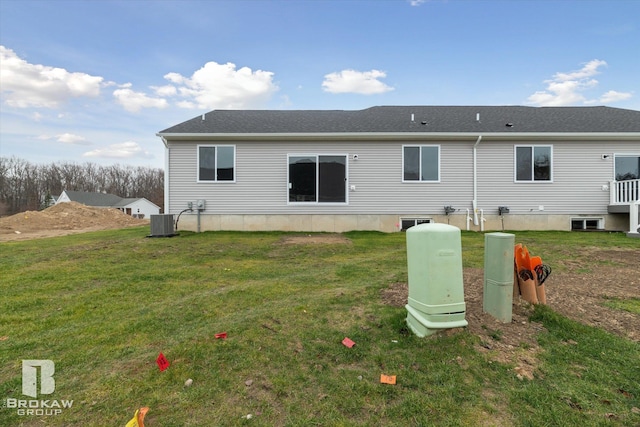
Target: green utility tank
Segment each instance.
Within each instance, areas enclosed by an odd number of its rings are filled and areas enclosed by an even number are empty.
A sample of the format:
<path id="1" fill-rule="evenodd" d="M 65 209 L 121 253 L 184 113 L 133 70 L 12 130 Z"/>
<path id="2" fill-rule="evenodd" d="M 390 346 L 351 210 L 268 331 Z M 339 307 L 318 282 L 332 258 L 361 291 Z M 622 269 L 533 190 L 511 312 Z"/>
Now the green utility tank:
<path id="1" fill-rule="evenodd" d="M 504 323 L 510 323 L 512 320 L 512 304 L 514 280 L 514 255 L 515 235 L 507 233 L 496 232 L 485 234 L 484 277 L 483 302 L 483 311 L 490 314 L 498 320 Z"/>
<path id="2" fill-rule="evenodd" d="M 406 231 L 409 291 L 407 309 L 407 324 L 418 337 L 428 336 L 442 329 L 468 326 L 465 317 L 465 310 L 460 229 L 451 225 L 431 223 L 412 226 Z"/>

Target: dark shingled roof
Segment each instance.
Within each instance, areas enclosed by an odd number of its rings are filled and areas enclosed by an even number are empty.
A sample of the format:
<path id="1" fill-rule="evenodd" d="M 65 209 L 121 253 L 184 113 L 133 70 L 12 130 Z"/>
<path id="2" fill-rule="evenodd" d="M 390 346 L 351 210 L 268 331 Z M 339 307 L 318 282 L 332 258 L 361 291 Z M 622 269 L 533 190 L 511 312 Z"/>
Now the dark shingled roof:
<path id="1" fill-rule="evenodd" d="M 122 198 L 116 195 L 97 192 L 91 192 L 75 191 L 65 190 L 65 192 L 71 201 L 81 203 L 88 206 L 101 207 L 112 207 L 121 202 Z"/>
<path id="2" fill-rule="evenodd" d="M 171 134 L 259 134 L 280 133 L 284 134 L 323 133 L 402 133 L 406 132 L 435 133 L 633 133 L 640 132 L 640 111 L 621 109 L 601 106 L 587 107 L 538 107 L 516 106 L 378 106 L 358 111 L 332 110 L 215 110 L 199 116 L 161 131 L 158 135 L 167 136 Z M 476 120 L 478 113 L 480 121 Z"/>

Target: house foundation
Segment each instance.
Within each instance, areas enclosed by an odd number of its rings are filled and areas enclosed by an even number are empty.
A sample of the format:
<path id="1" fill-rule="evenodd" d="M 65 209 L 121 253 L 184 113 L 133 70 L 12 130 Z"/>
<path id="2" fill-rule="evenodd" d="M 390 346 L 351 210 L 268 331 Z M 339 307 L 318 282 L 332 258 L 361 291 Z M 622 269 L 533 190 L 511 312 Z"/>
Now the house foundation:
<path id="1" fill-rule="evenodd" d="M 318 215 L 296 214 L 287 215 L 223 214 L 200 214 L 200 231 L 276 231 L 299 232 L 328 232 L 339 233 L 358 230 L 367 230 L 385 232 L 396 232 L 416 223 L 429 222 L 449 224 L 464 230 L 474 231 L 535 230 L 542 231 L 546 230 L 569 231 L 584 219 L 588 225 L 591 220 L 597 227 L 592 230 L 626 231 L 629 223 L 628 214 L 565 215 L 525 215 L 487 215 L 483 217 L 482 225 L 474 225 L 472 219 L 463 214 L 433 215 L 409 213 L 398 215 L 380 214 Z M 180 217 L 179 230 L 197 231 L 197 214 L 184 214 Z M 585 230 L 592 229 L 586 226 Z"/>

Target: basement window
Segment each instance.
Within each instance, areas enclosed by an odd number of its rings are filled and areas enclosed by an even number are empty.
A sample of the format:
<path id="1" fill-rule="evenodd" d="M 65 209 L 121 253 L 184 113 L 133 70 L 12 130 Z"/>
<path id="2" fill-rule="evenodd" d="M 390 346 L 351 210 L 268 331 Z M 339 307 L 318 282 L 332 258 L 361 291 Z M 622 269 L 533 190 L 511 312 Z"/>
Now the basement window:
<path id="1" fill-rule="evenodd" d="M 604 229 L 604 218 L 571 218 L 571 230 L 574 231 L 602 230 Z"/>
<path id="2" fill-rule="evenodd" d="M 401 231 L 406 231 L 407 229 L 416 225 L 427 223 L 432 223 L 432 219 L 430 218 L 402 218 L 400 219 L 401 227 Z"/>

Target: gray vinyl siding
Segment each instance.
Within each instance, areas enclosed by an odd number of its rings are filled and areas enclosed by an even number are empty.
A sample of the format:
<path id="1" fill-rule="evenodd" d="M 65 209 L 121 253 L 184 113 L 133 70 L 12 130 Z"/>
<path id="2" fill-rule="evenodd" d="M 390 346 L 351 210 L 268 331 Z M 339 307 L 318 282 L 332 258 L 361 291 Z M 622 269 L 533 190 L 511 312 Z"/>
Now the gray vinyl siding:
<path id="1" fill-rule="evenodd" d="M 170 142 L 168 213 L 177 213 L 186 208 L 189 201 L 206 199 L 206 214 L 372 214 L 431 215 L 444 213 L 443 207 L 450 204 L 463 213 L 472 207 L 473 191 L 473 141 L 440 141 L 430 140 L 410 142 L 367 141 L 359 142 L 256 142 L 252 141 L 188 142 Z M 496 214 L 498 206 L 509 206 L 511 214 L 605 214 L 610 192 L 601 190 L 613 177 L 613 157 L 603 161 L 601 154 L 634 153 L 640 151 L 637 142 L 533 142 L 483 141 L 477 146 L 478 208 L 489 214 Z M 347 204 L 288 204 L 287 154 L 348 154 Z M 514 145 L 549 145 L 553 147 L 553 183 L 514 183 Z M 199 144 L 236 145 L 235 182 L 197 183 L 197 148 Z M 440 145 L 440 182 L 402 182 L 402 149 L 403 145 Z M 544 206 L 544 211 L 538 212 L 539 205 Z M 355 191 L 349 191 L 349 186 L 355 186 Z"/>
<path id="2" fill-rule="evenodd" d="M 569 142 L 547 141 L 525 143 L 515 142 L 495 142 L 481 143 L 478 147 L 478 208 L 483 208 L 485 213 L 496 214 L 499 206 L 508 206 L 511 214 L 606 214 L 609 201 L 609 191 L 602 189 L 603 185 L 608 186 L 613 177 L 613 152 L 639 152 L 640 148 L 636 142 Z M 552 145 L 553 169 L 553 179 L 552 183 L 540 182 L 523 183 L 514 181 L 514 146 L 519 145 L 531 145 Z M 602 159 L 602 154 L 610 154 L 608 159 Z M 545 206 L 543 211 L 538 210 L 538 206 Z"/>
<path id="3" fill-rule="evenodd" d="M 402 146 L 414 143 L 375 142 L 289 142 L 283 143 L 261 142 L 223 142 L 219 144 L 234 144 L 236 148 L 235 182 L 197 183 L 196 147 L 198 142 L 178 142 L 170 144 L 169 175 L 169 213 L 176 213 L 186 208 L 188 202 L 203 198 L 207 201 L 206 213 L 221 214 L 392 214 L 400 213 L 415 214 L 441 213 L 445 204 L 470 204 L 472 169 L 471 145 L 467 143 L 440 143 L 433 140 L 414 144 L 441 145 L 441 183 L 418 182 L 402 183 Z M 297 205 L 288 204 L 287 154 L 343 154 L 348 156 L 347 204 L 321 204 Z M 356 186 L 355 191 L 349 191 L 349 186 Z M 354 154 L 358 154 L 358 160 L 353 159 Z"/>

